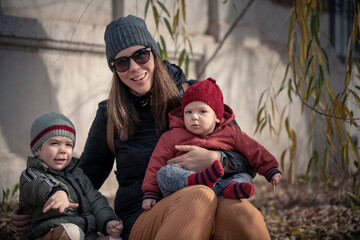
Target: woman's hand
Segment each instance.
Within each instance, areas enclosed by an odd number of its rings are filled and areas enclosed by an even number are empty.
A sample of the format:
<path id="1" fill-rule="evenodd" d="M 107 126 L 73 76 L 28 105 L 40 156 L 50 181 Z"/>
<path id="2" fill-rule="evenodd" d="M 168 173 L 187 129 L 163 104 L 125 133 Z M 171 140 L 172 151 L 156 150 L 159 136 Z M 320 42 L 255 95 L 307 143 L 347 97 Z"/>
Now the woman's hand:
<path id="1" fill-rule="evenodd" d="M 197 172 L 205 169 L 211 165 L 215 160 L 220 160 L 221 156 L 219 152 L 214 150 L 208 150 L 204 148 L 196 146 L 186 145 L 178 145 L 174 147 L 180 151 L 186 152 L 186 153 L 180 156 L 171 159 L 167 161 L 167 165 L 168 164 L 172 163 L 177 164 L 186 169 L 189 170 Z"/>
<path id="2" fill-rule="evenodd" d="M 28 228 L 30 227 L 31 219 L 30 215 L 26 214 L 22 215 L 21 212 L 20 206 L 17 202 L 17 204 L 15 204 L 11 213 L 11 222 L 15 228 L 16 232 L 16 235 L 19 236 Z"/>

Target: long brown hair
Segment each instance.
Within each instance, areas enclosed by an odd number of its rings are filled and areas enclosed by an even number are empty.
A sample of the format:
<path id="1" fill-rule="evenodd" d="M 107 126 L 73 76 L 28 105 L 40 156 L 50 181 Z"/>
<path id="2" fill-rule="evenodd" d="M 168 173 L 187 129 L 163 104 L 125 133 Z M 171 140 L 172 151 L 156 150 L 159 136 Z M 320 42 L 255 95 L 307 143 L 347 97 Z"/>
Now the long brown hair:
<path id="1" fill-rule="evenodd" d="M 181 98 L 177 87 L 169 73 L 164 63 L 152 52 L 154 59 L 154 81 L 152 89 L 152 101 L 151 110 L 155 123 L 155 127 L 158 134 L 166 129 L 168 124 L 167 115 L 169 111 L 181 105 Z M 109 94 L 108 103 L 108 113 L 111 119 L 112 120 L 121 140 L 126 140 L 137 132 L 137 129 L 140 124 L 140 120 L 131 97 L 130 89 L 121 81 L 115 69 L 113 69 L 113 74 L 112 83 Z"/>

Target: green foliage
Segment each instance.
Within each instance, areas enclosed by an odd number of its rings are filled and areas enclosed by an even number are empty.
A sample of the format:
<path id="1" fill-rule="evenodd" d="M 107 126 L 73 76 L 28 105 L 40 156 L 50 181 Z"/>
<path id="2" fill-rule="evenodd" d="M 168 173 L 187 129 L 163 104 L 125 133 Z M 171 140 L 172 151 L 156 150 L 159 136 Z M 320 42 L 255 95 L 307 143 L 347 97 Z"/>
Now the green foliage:
<path id="1" fill-rule="evenodd" d="M 308 178 L 312 171 L 321 177 L 326 185 L 335 172 L 352 175 L 354 182 L 352 192 L 348 194 L 350 200 L 354 202 L 359 199 L 359 165 L 360 161 L 359 152 L 351 138 L 350 126 L 360 132 L 359 119 L 354 118 L 354 112 L 360 112 L 360 99 L 355 90 L 359 90 L 359 76 L 352 73 L 354 61 L 359 72 L 360 68 L 359 59 L 353 59 L 352 54 L 357 38 L 359 20 L 358 11 L 354 13 L 353 33 L 349 40 L 346 65 L 347 69 L 344 80 L 344 88 L 336 95 L 330 83 L 330 66 L 326 50 L 322 46 L 321 37 L 326 37 L 321 30 L 320 21 L 322 8 L 321 1 L 311 0 L 302 1 L 297 0 L 290 12 L 288 43 L 288 62 L 283 81 L 277 89 L 273 88 L 265 90 L 262 94 L 258 104 L 257 127 L 255 131 L 262 131 L 267 126 L 271 134 L 279 136 L 282 130 L 284 123 L 289 140 L 289 146 L 283 152 L 281 156 L 281 164 L 284 168 L 285 157 L 289 157 L 289 166 L 288 173 L 290 182 L 294 182 L 294 174 L 296 154 L 296 130 L 290 125 L 290 114 L 289 110 L 294 103 L 294 98 L 301 100 L 301 113 L 307 110 L 309 124 L 311 131 L 309 142 L 311 156 L 307 170 Z M 312 149 L 314 138 L 319 135 L 322 137 L 323 149 Z M 288 103 L 284 104 L 278 97 L 284 92 L 288 95 Z M 360 3 L 356 4 L 355 8 L 360 9 Z M 279 119 L 275 112 L 281 112 Z M 355 165 L 355 173 L 353 170 Z"/>
<path id="2" fill-rule="evenodd" d="M 149 13 L 149 9 L 153 10 L 152 11 L 157 31 L 159 31 L 160 23 L 164 25 L 175 46 L 173 58 L 178 59 L 177 65 L 183 68 L 186 76 L 188 76 L 189 70 L 190 55 L 193 55 L 191 41 L 187 36 L 186 29 L 186 7 L 185 0 L 177 0 L 173 2 L 173 9 L 171 12 L 165 5 L 165 1 L 161 1 L 147 0 L 145 7 L 145 19 Z M 160 50 L 161 58 L 164 59 L 169 60 L 168 49 L 166 42 L 163 35 L 159 34 L 160 38 L 160 42 L 158 42 L 158 46 Z"/>
<path id="3" fill-rule="evenodd" d="M 17 193 L 18 195 L 19 186 L 17 183 L 11 191 L 10 190 L 9 188 L 5 189 L 2 190 L 3 195 L 1 205 L 0 203 L 1 209 L 1 215 L 7 214 L 11 212 L 14 204 L 16 201 Z"/>
<path id="4" fill-rule="evenodd" d="M 2 200 L 0 204 L 0 239 L 16 239 L 15 236 L 15 229 L 13 225 L 11 223 L 11 219 L 10 215 L 14 205 L 17 201 L 17 195 L 19 190 L 19 186 L 20 185 L 16 184 L 11 191 L 9 188 L 2 190 L 3 196 L 2 195 Z"/>

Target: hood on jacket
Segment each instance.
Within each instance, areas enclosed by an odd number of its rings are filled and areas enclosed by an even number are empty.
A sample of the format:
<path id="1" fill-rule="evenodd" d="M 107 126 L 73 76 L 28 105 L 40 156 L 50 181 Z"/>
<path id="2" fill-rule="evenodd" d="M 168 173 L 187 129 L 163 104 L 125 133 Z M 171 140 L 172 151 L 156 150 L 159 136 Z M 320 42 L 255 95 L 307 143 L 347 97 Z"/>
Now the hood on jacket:
<path id="1" fill-rule="evenodd" d="M 185 128 L 184 119 L 182 108 L 181 106 L 169 112 L 168 116 L 169 122 L 169 130 L 175 128 Z M 229 124 L 235 119 L 235 116 L 233 111 L 228 105 L 224 104 L 224 113 L 223 118 L 219 124 L 217 124 L 216 128 Z"/>

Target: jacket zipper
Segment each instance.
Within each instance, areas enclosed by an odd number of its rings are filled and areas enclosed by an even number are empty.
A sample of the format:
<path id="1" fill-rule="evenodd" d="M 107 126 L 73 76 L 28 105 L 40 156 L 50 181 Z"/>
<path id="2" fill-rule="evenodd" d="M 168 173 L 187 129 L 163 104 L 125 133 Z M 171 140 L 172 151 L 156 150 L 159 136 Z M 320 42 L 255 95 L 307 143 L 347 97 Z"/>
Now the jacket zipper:
<path id="1" fill-rule="evenodd" d="M 84 234 L 85 232 L 85 235 L 88 230 L 88 222 L 87 218 L 83 216 L 83 207 L 81 195 L 72 182 L 65 174 L 64 177 L 64 178 L 72 187 L 73 188 L 78 200 L 79 205 L 77 209 L 78 209 L 78 212 L 79 216 L 83 218 L 85 222 L 84 227 Z M 81 185 L 77 177 L 75 180 L 81 188 Z"/>

